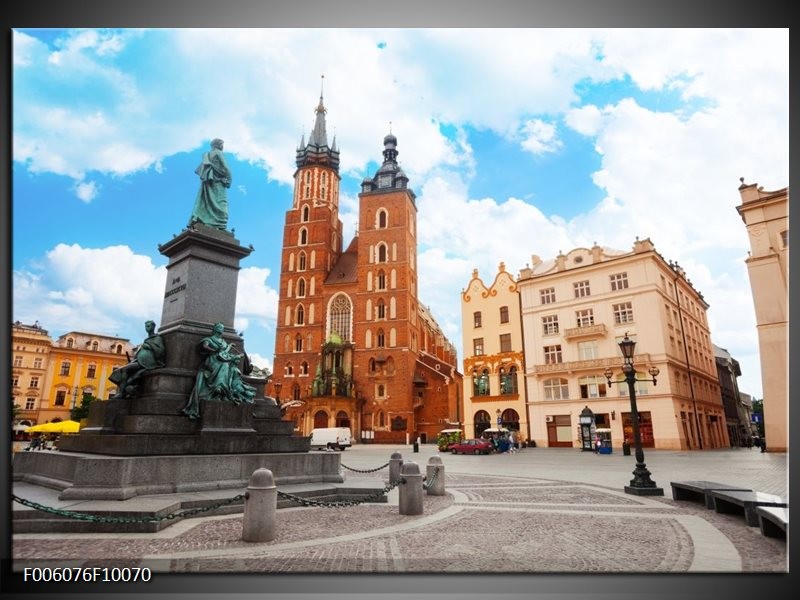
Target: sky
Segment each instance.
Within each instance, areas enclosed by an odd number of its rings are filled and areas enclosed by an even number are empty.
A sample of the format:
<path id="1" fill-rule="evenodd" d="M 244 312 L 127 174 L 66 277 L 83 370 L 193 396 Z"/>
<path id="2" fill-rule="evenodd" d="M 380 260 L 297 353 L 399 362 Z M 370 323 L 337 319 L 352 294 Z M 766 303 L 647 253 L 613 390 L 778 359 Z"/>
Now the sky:
<path id="1" fill-rule="evenodd" d="M 157 249 L 186 226 L 199 184 L 194 170 L 212 138 L 222 138 L 234 181 L 229 193 L 229 224 L 242 244 L 255 249 L 241 264 L 235 324 L 255 365 L 272 369 L 283 221 L 292 199 L 295 150 L 314 125 L 314 109 L 323 90 L 329 140 L 335 135 L 341 158 L 340 210 L 346 246 L 355 232 L 359 183 L 382 162 L 383 138 L 390 130 L 398 138 L 398 160 L 417 196 L 419 294 L 463 359 L 460 299 L 475 267 L 489 285 L 501 261 L 514 276 L 536 255 L 545 260 L 594 243 L 630 252 L 636 237 L 650 238 L 664 259 L 678 261 L 707 302 L 712 343 L 727 349 L 741 364 L 740 390 L 760 399 L 762 389 L 754 308 L 745 262 L 750 243 L 738 212 L 740 178 L 772 191 L 789 185 L 789 29 L 167 29 L 153 29 L 16 29 L 12 35 L 12 318 L 27 323 L 39 322 L 54 337 L 75 330 L 127 337 L 136 345 L 144 336 L 144 320 L 161 318 L 167 260 Z"/>

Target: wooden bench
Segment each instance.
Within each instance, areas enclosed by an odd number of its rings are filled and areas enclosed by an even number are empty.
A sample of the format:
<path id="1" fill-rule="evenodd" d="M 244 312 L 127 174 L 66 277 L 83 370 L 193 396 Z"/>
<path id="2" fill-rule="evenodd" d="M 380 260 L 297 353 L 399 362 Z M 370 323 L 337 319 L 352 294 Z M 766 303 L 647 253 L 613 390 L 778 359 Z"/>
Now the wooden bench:
<path id="1" fill-rule="evenodd" d="M 691 481 L 682 481 L 670 482 L 672 490 L 672 495 L 674 500 L 686 500 L 704 502 L 706 507 L 709 509 L 714 509 L 714 501 L 710 493 L 715 490 L 753 491 L 749 488 L 708 481 Z"/>
<path id="2" fill-rule="evenodd" d="M 758 516 L 761 532 L 764 536 L 773 537 L 786 538 L 789 519 L 789 512 L 788 508 L 757 506 L 756 511 Z"/>
<path id="3" fill-rule="evenodd" d="M 750 491 L 737 491 L 715 490 L 711 492 L 716 512 L 721 513 L 739 513 L 744 512 L 745 519 L 748 525 L 754 527 L 759 527 L 759 519 L 756 509 L 761 506 L 787 508 L 788 504 L 785 498 L 776 495 Z"/>

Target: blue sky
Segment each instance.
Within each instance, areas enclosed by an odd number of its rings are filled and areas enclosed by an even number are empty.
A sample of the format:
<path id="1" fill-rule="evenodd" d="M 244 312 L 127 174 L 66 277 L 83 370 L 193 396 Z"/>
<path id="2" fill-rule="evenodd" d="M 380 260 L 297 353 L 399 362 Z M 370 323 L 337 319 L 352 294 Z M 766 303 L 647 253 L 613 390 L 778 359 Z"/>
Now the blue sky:
<path id="1" fill-rule="evenodd" d="M 737 213 L 739 177 L 774 190 L 789 184 L 789 29 L 697 29 L 469 29 L 226 29 L 16 30 L 13 34 L 13 319 L 40 323 L 55 336 L 73 329 L 126 336 L 138 344 L 146 318 L 160 319 L 166 260 L 156 249 L 185 226 L 197 191 L 196 167 L 211 138 L 221 137 L 233 172 L 229 223 L 242 243 L 256 249 L 241 265 L 236 323 L 256 364 L 272 368 L 282 223 L 291 201 L 295 150 L 301 136 L 311 131 L 323 73 L 328 132 L 341 150 L 341 212 L 347 244 L 354 232 L 359 182 L 381 161 L 382 139 L 390 127 L 398 139 L 399 160 L 418 198 L 419 292 L 463 358 L 460 324 L 460 293 L 475 267 L 489 281 L 502 260 L 515 275 L 536 254 L 545 259 L 593 243 L 629 251 L 636 236 L 651 238 L 660 254 L 681 264 L 708 302 L 712 342 L 729 350 L 742 364 L 741 390 L 761 397 L 754 309 L 746 270 L 747 234 Z"/>

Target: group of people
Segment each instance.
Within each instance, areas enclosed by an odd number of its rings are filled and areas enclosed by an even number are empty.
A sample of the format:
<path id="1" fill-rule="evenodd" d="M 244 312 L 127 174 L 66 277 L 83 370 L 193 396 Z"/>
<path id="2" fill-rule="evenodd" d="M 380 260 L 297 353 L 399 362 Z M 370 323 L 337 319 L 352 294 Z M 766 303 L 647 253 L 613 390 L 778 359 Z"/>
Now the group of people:
<path id="1" fill-rule="evenodd" d="M 36 436 L 31 439 L 29 445 L 25 449 L 25 451 L 56 449 L 57 438 L 43 438 L 40 436 Z"/>
<path id="2" fill-rule="evenodd" d="M 513 431 L 496 434 L 492 434 L 488 439 L 492 444 L 496 453 L 507 453 L 511 454 L 516 453 L 517 449 L 519 446 L 519 441 L 515 436 Z"/>

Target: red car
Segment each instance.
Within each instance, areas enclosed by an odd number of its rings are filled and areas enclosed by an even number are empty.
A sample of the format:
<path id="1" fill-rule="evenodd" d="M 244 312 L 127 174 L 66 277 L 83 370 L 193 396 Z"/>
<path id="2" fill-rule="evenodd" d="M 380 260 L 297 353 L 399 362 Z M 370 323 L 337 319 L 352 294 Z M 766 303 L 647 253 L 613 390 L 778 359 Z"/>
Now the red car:
<path id="1" fill-rule="evenodd" d="M 486 440 L 482 439 L 469 439 L 456 443 L 452 444 L 448 447 L 453 454 L 489 454 L 493 449 L 492 444 Z"/>

